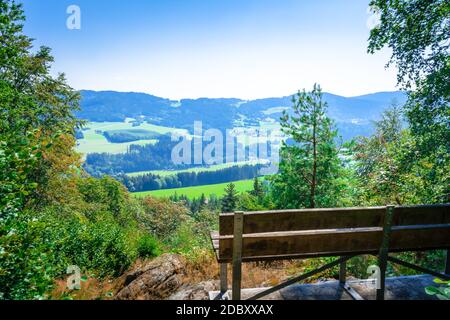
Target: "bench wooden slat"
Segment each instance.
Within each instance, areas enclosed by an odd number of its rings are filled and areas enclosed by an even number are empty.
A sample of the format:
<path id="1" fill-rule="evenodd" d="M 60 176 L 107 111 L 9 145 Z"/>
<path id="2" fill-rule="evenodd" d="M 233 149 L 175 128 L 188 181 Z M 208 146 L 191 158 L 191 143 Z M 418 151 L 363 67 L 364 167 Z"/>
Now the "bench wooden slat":
<path id="1" fill-rule="evenodd" d="M 272 257 L 315 256 L 328 255 L 337 256 L 355 253 L 359 254 L 376 252 L 380 247 L 383 233 L 381 227 L 369 228 L 330 230 L 296 231 L 256 234 L 247 234 L 243 236 L 243 261 L 255 261 L 257 257 Z M 450 224 L 430 225 L 399 227 L 393 227 L 390 248 L 392 252 L 398 250 L 405 251 L 424 250 L 450 247 Z M 231 261 L 233 242 L 233 236 L 221 236 L 219 242 L 219 262 Z"/>
<path id="2" fill-rule="evenodd" d="M 216 258 L 218 261 L 220 260 L 219 255 L 219 233 L 215 231 L 212 231 L 210 234 L 210 239 L 212 244 L 213 250 L 216 256 Z"/>
<path id="3" fill-rule="evenodd" d="M 346 208 L 291 210 L 275 211 L 250 212 L 245 214 L 243 234 L 262 233 L 284 231 L 334 229 L 351 228 L 374 227 L 382 227 L 386 207 L 373 207 L 371 208 Z M 450 223 L 450 205 L 437 205 L 396 207 L 395 216 L 393 226 L 408 225 L 439 224 L 445 224 Z M 233 218 L 234 214 L 222 214 L 220 217 L 220 235 L 232 235 L 234 226 Z"/>

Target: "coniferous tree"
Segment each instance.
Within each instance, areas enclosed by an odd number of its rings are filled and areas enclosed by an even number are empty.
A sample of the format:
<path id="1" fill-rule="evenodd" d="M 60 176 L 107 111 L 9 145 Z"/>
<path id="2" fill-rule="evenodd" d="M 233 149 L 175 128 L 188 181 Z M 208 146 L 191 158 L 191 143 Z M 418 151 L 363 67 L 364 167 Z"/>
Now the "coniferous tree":
<path id="1" fill-rule="evenodd" d="M 235 211 L 235 210 L 237 206 L 238 196 L 238 192 L 236 191 L 235 184 L 233 183 L 229 183 L 225 189 L 225 195 L 222 200 L 222 212 L 226 213 Z"/>
<path id="2" fill-rule="evenodd" d="M 272 189 L 274 199 L 278 207 L 287 208 L 331 206 L 335 205 L 338 193 L 336 180 L 339 174 L 339 163 L 338 152 L 335 142 L 337 134 L 332 121 L 326 116 L 327 104 L 323 99 L 322 91 L 319 85 L 314 85 L 313 91 L 308 93 L 304 90 L 293 97 L 293 106 L 291 114 L 284 112 L 281 122 L 282 130 L 293 142 L 290 146 L 284 141 L 281 151 L 280 174 L 274 177 Z"/>
<path id="3" fill-rule="evenodd" d="M 253 186 L 253 190 L 249 193 L 252 195 L 257 198 L 258 202 L 261 203 L 264 197 L 264 191 L 262 185 L 260 181 L 256 176 L 254 179 Z"/>

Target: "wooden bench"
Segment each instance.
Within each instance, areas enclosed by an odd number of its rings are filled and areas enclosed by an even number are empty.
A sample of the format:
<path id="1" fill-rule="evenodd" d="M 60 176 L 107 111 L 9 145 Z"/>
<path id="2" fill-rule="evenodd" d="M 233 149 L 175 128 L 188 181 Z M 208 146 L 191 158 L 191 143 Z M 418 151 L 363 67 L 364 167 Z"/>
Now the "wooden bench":
<path id="1" fill-rule="evenodd" d="M 450 280 L 450 255 L 447 251 L 450 247 L 450 204 L 421 206 L 352 208 L 292 210 L 221 214 L 219 220 L 219 232 L 212 232 L 211 237 L 213 248 L 220 266 L 221 292 L 218 299 L 223 298 L 228 291 L 227 278 L 227 265 L 232 264 L 232 300 L 241 300 L 241 268 L 243 262 L 312 258 L 321 257 L 338 257 L 336 260 L 313 271 L 294 278 L 258 294 L 250 299 L 258 299 L 285 287 L 294 284 L 333 267 L 340 265 L 340 284 L 353 298 L 358 299 L 358 294 L 352 291 L 345 283 L 346 261 L 357 255 L 366 254 L 377 255 L 380 274 L 380 281 L 376 299 L 384 299 L 385 274 L 388 262 L 402 265 L 446 280 Z M 389 252 L 423 251 L 436 249 L 447 249 L 446 268 L 444 273 L 429 270 L 400 260 L 394 257 L 389 256 Z"/>

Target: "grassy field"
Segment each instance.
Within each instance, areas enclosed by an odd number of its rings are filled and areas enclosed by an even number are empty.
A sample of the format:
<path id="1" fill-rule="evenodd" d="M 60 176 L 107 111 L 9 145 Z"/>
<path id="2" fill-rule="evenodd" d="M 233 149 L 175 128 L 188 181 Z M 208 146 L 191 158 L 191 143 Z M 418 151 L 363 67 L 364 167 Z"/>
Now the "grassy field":
<path id="1" fill-rule="evenodd" d="M 131 177 L 141 176 L 147 174 L 151 174 L 158 175 L 164 177 L 175 175 L 179 173 L 193 172 L 197 173 L 202 172 L 211 172 L 232 167 L 236 166 L 253 165 L 261 163 L 257 161 L 250 161 L 246 162 L 242 162 L 228 163 L 217 165 L 213 165 L 209 167 L 204 167 L 192 168 L 184 170 L 165 170 L 145 171 L 137 172 L 126 174 Z"/>
<path id="2" fill-rule="evenodd" d="M 138 127 L 133 127 L 131 122 L 127 121 L 128 122 L 107 122 L 101 123 L 95 122 L 91 122 L 84 126 L 88 129 L 83 130 L 84 139 L 77 140 L 77 151 L 83 154 L 96 153 L 109 153 L 114 154 L 125 153 L 130 145 L 140 145 L 153 144 L 157 142 L 157 140 L 142 140 L 134 142 L 124 143 L 111 143 L 100 133 L 97 131 L 129 130 L 137 129 L 146 130 L 159 133 L 160 134 L 166 134 L 172 132 L 176 128 L 171 128 L 153 125 L 146 123 L 144 123 Z"/>
<path id="3" fill-rule="evenodd" d="M 224 188 L 230 183 L 222 183 L 224 184 L 206 185 L 193 187 L 173 189 L 159 190 L 146 192 L 142 192 L 134 193 L 135 196 L 140 197 L 150 196 L 159 197 L 168 197 L 175 194 L 182 195 L 186 195 L 189 199 L 195 198 L 199 198 L 203 193 L 205 196 L 214 195 L 220 197 L 224 195 Z M 253 186 L 253 180 L 245 180 L 241 181 L 234 182 L 237 192 L 244 192 L 252 190 Z"/>

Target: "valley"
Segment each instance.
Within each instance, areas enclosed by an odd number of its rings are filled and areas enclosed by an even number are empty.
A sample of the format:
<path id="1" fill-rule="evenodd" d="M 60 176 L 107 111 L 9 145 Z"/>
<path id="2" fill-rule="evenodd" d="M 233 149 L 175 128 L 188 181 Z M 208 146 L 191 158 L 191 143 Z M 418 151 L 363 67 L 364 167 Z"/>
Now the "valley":
<path id="1" fill-rule="evenodd" d="M 147 175 L 157 176 L 163 179 L 183 173 L 197 173 L 213 172 L 241 165 L 254 165 L 259 162 L 249 157 L 241 161 L 208 165 L 175 166 L 170 163 L 170 150 L 159 150 L 167 145 L 160 140 L 170 141 L 168 137 L 176 131 L 192 139 L 194 133 L 194 121 L 201 122 L 203 130 L 216 129 L 222 132 L 229 130 L 264 130 L 271 132 L 279 130 L 279 120 L 284 112 L 291 113 L 291 100 L 289 96 L 248 101 L 237 99 L 186 99 L 175 101 L 141 93 L 136 93 L 81 91 L 81 109 L 76 115 L 81 119 L 89 121 L 79 134 L 76 150 L 83 155 L 89 173 L 96 175 L 108 174 L 114 176 L 126 175 L 131 178 L 141 177 Z M 404 103 L 406 96 L 401 92 L 382 92 L 358 97 L 344 97 L 324 92 L 324 99 L 329 105 L 328 114 L 335 122 L 340 142 L 348 141 L 359 136 L 368 136 L 373 133 L 372 121 L 379 119 L 380 114 L 391 105 Z M 170 196 L 175 192 L 189 196 L 198 196 L 204 193 L 220 196 L 223 192 L 223 184 L 205 185 L 186 188 L 149 191 L 149 194 L 160 197 Z M 246 135 L 244 144 L 249 148 L 259 143 L 265 143 L 261 137 Z M 124 163 L 131 162 L 143 162 L 143 165 L 134 165 L 129 168 Z M 153 157 L 149 152 L 159 153 Z M 155 148 L 148 149 L 149 144 Z M 149 169 L 138 170 L 142 167 Z"/>

